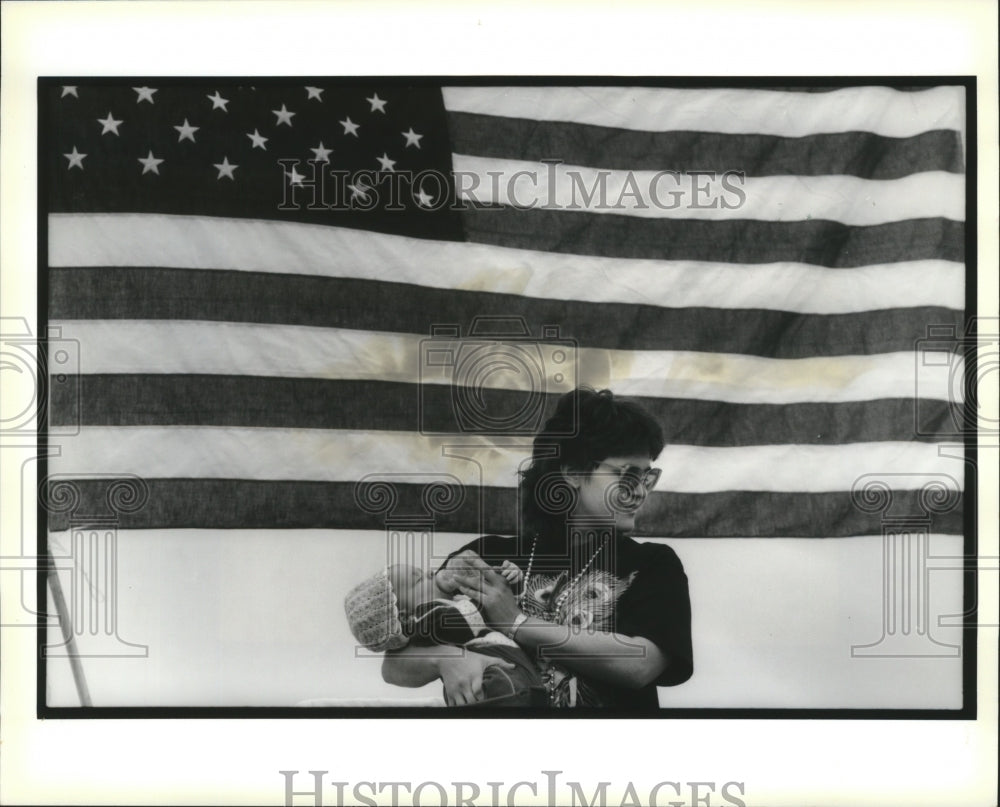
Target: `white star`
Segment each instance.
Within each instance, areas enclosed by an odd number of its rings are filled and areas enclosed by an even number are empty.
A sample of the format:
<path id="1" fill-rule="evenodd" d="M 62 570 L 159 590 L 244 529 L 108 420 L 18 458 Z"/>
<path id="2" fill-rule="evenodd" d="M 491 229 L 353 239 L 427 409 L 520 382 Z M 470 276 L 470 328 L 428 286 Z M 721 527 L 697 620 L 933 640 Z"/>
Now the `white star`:
<path id="1" fill-rule="evenodd" d="M 217 179 L 221 179 L 225 176 L 234 181 L 234 170 L 239 166 L 228 162 L 228 157 L 224 157 L 223 163 L 219 164 L 213 164 L 214 166 L 219 172 Z"/>
<path id="2" fill-rule="evenodd" d="M 138 158 L 138 160 L 143 166 L 142 174 L 144 175 L 149 172 L 153 172 L 159 176 L 158 165 L 165 161 L 162 159 L 155 158 L 151 150 L 149 150 L 147 158 Z"/>
<path id="3" fill-rule="evenodd" d="M 305 177 L 306 176 L 298 174 L 297 170 L 293 167 L 292 172 L 285 172 L 285 174 L 289 179 L 290 184 L 295 185 L 300 185 Z"/>
<path id="4" fill-rule="evenodd" d="M 386 171 L 394 171 L 394 166 L 396 161 L 390 159 L 385 152 L 384 152 L 382 157 L 375 158 L 381 165 L 381 170 Z"/>
<path id="5" fill-rule="evenodd" d="M 431 195 L 425 193 L 421 187 L 417 195 L 418 199 L 418 203 L 423 206 L 430 206 L 434 200 L 434 197 L 430 196 Z"/>
<path id="6" fill-rule="evenodd" d="M 77 86 L 73 85 L 62 85 L 62 91 L 61 98 L 70 95 L 79 98 L 77 90 Z"/>
<path id="7" fill-rule="evenodd" d="M 421 144 L 419 142 L 423 135 L 414 132 L 411 126 L 407 132 L 403 132 L 402 134 L 406 140 L 406 147 L 414 146 L 419 149 Z"/>
<path id="8" fill-rule="evenodd" d="M 384 108 L 387 102 L 384 100 L 380 99 L 376 92 L 373 96 L 365 99 L 371 104 L 371 112 L 378 111 L 385 114 L 385 110 Z"/>
<path id="9" fill-rule="evenodd" d="M 69 160 L 68 169 L 72 169 L 74 167 L 78 167 L 83 171 L 83 160 L 88 154 L 79 153 L 74 145 L 72 153 L 62 155 Z"/>
<path id="10" fill-rule="evenodd" d="M 252 148 L 259 148 L 266 151 L 265 143 L 267 142 L 268 138 L 261 136 L 256 128 L 253 134 L 249 134 L 245 135 L 250 138 L 253 142 Z"/>
<path id="11" fill-rule="evenodd" d="M 359 125 L 353 123 L 348 116 L 345 120 L 339 122 L 344 128 L 344 135 L 350 134 L 357 138 L 358 137 L 357 130 L 359 129 Z"/>
<path id="12" fill-rule="evenodd" d="M 310 149 L 314 154 L 314 160 L 329 162 L 329 155 L 334 150 L 325 148 L 321 140 L 318 146 L 319 147 Z"/>
<path id="13" fill-rule="evenodd" d="M 306 86 L 305 88 L 308 94 L 307 100 L 311 100 L 314 99 L 322 102 L 321 96 L 324 90 L 324 89 L 316 87 L 310 86 Z"/>
<path id="14" fill-rule="evenodd" d="M 111 132 L 119 136 L 118 127 L 123 121 L 114 119 L 109 111 L 106 119 L 97 119 L 97 122 L 102 123 L 102 135 Z"/>
<path id="15" fill-rule="evenodd" d="M 225 112 L 228 112 L 227 105 L 229 103 L 229 99 L 223 98 L 217 90 L 213 95 L 205 95 L 213 103 L 212 110 L 221 109 Z"/>
<path id="16" fill-rule="evenodd" d="M 138 95 L 136 103 L 140 103 L 147 100 L 150 104 L 154 103 L 153 94 L 159 90 L 145 86 L 141 87 L 133 87 L 133 90 L 137 92 Z"/>
<path id="17" fill-rule="evenodd" d="M 352 198 L 356 198 L 359 197 L 363 199 L 367 199 L 369 194 L 367 193 L 372 189 L 360 183 L 358 184 L 348 184 L 346 187 L 352 191 Z"/>
<path id="18" fill-rule="evenodd" d="M 179 132 L 179 137 L 178 142 L 188 139 L 192 142 L 196 142 L 194 136 L 194 132 L 198 131 L 200 127 L 195 127 L 189 124 L 187 119 L 185 117 L 183 124 L 178 126 L 172 127 Z"/>
<path id="19" fill-rule="evenodd" d="M 275 125 L 287 124 L 290 128 L 292 124 L 291 118 L 297 113 L 289 111 L 283 103 L 281 110 L 271 110 L 277 117 L 277 121 Z"/>

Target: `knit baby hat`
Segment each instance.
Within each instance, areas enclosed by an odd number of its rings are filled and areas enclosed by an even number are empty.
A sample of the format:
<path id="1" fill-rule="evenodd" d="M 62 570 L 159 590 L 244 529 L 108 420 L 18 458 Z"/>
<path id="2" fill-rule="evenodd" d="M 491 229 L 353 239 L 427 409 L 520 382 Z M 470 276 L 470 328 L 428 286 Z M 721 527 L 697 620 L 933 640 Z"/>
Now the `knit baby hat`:
<path id="1" fill-rule="evenodd" d="M 409 639 L 403 634 L 396 597 L 386 571 L 382 570 L 353 588 L 345 597 L 345 609 L 352 634 L 361 645 L 374 652 L 398 649 L 407 645 Z"/>

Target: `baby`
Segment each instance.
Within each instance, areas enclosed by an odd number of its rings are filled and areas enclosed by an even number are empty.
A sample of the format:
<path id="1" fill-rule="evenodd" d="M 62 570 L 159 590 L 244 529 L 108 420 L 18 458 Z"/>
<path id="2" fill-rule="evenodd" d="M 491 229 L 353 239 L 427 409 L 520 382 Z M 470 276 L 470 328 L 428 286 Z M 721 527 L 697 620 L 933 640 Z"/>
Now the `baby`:
<path id="1" fill-rule="evenodd" d="M 459 586 L 455 571 L 467 565 L 460 553 L 452 558 L 436 573 L 429 573 L 409 564 L 393 564 L 354 587 L 345 597 L 345 608 L 352 633 L 360 644 L 375 652 L 398 649 L 410 644 L 422 646 L 445 645 L 462 646 L 468 651 L 496 658 L 498 663 L 487 666 L 483 674 L 483 699 L 476 706 L 516 706 L 545 705 L 546 701 L 539 673 L 526 654 L 510 638 L 486 625 L 478 608 L 467 596 L 458 593 Z M 522 573 L 515 564 L 505 561 L 498 570 L 512 587 L 521 581 Z M 513 670 L 500 665 L 501 659 L 514 665 Z"/>

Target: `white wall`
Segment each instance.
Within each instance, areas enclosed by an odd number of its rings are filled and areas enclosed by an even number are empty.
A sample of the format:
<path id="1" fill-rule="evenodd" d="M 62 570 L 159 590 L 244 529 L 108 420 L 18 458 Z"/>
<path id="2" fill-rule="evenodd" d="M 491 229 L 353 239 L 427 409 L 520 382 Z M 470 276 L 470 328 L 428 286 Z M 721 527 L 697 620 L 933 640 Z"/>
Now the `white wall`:
<path id="1" fill-rule="evenodd" d="M 118 533 L 118 636 L 149 646 L 148 658 L 83 658 L 83 663 L 95 706 L 285 706 L 311 699 L 418 698 L 439 696 L 440 684 L 409 691 L 382 683 L 378 658 L 357 658 L 341 604 L 346 590 L 385 563 L 385 539 L 382 533 L 321 530 L 287 532 L 275 531 L 156 530 Z M 875 642 L 882 634 L 882 540 L 875 536 L 849 539 L 673 539 L 668 542 L 683 560 L 691 587 L 695 661 L 694 678 L 680 687 L 661 690 L 661 704 L 676 707 L 870 708 L 958 708 L 961 704 L 961 658 L 851 658 L 851 645 Z M 930 611 L 933 636 L 943 642 L 960 643 L 960 629 L 937 627 L 937 615 L 961 612 L 961 577 L 958 573 L 932 573 Z M 66 658 L 49 660 L 49 704 L 78 704 Z M 932 535 L 931 554 L 960 555 L 961 538 Z M 437 535 L 433 551 L 441 556 L 467 540 L 467 536 Z M 87 632 L 78 640 L 83 653 L 108 647 Z M 72 574 L 66 569 L 59 576 L 72 599 Z M 66 548 L 67 532 L 52 537 Z"/>

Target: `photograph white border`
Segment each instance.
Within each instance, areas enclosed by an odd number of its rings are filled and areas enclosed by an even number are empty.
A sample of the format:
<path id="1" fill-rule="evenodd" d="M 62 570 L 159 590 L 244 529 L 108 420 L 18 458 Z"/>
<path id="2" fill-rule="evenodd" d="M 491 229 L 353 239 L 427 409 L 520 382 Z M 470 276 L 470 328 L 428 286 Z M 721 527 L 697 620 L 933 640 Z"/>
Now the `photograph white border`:
<path id="1" fill-rule="evenodd" d="M 696 9 L 681 3 L 406 4 L 402 3 L 3 3 L 0 227 L 0 315 L 36 321 L 36 77 L 43 75 L 450 75 L 823 76 L 976 75 L 978 86 L 978 148 L 979 316 L 996 316 L 997 12 L 993 2 L 746 4 L 702 1 Z M 641 795 L 658 782 L 743 782 L 746 805 L 852 804 L 987 805 L 996 800 L 997 628 L 978 631 L 978 721 L 708 720 L 643 721 L 239 720 L 36 720 L 35 630 L 16 626 L 3 630 L 0 690 L 0 802 L 7 804 L 283 804 L 285 770 L 327 770 L 325 781 L 388 781 L 545 782 L 544 770 L 561 771 L 560 781 L 580 781 L 591 794 L 598 781 L 610 781 L 608 804 L 618 804 L 629 781 Z M 0 452 L 2 541 L 19 540 L 22 516 L 31 535 L 34 518 L 14 483 L 25 455 L 5 445 Z M 997 556 L 996 448 L 980 451 L 980 554 Z M 35 600 L 35 575 L 22 573 L 23 592 L 3 581 L 0 615 L 9 615 Z M 980 573 L 980 608 L 997 608 L 997 572 Z M 997 390 L 982 389 L 980 402 L 995 418 Z M 996 624 L 996 611 L 979 619 Z"/>

